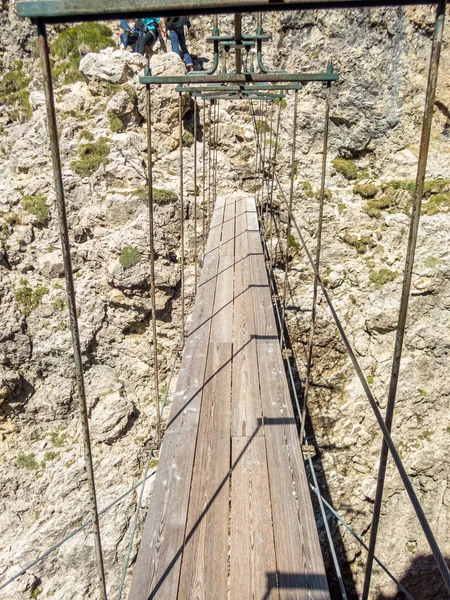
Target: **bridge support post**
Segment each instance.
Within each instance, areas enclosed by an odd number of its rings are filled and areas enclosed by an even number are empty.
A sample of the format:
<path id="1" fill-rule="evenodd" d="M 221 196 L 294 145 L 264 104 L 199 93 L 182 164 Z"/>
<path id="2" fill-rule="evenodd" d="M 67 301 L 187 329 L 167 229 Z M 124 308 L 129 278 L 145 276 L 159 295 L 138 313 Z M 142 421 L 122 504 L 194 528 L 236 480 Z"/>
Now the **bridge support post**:
<path id="1" fill-rule="evenodd" d="M 406 323 L 414 262 L 424 187 L 432 122 L 438 75 L 446 6 L 446 0 L 439 0 L 437 8 L 428 79 L 422 128 L 419 159 L 417 171 L 415 192 L 413 202 L 400 305 L 396 338 L 392 366 L 385 420 L 385 425 L 389 433 L 392 426 Z M 369 545 L 369 551 L 367 560 L 362 600 L 367 600 L 369 594 L 373 563 L 378 531 L 389 450 L 385 438 L 383 438 L 381 450 L 376 492 Z M 436 542 L 432 540 L 430 546 L 448 590 L 450 588 L 450 575 Z"/>
<path id="2" fill-rule="evenodd" d="M 46 101 L 47 119 L 57 207 L 67 293 L 74 358 L 81 424 L 83 439 L 86 471 L 88 480 L 90 508 L 95 544 L 95 552 L 99 583 L 99 594 L 101 600 L 106 600 L 107 596 L 102 550 L 99 519 L 92 454 L 82 358 L 72 266 L 69 233 L 61 166 L 58 135 L 48 43 L 45 20 L 37 18 L 38 42 Z"/>

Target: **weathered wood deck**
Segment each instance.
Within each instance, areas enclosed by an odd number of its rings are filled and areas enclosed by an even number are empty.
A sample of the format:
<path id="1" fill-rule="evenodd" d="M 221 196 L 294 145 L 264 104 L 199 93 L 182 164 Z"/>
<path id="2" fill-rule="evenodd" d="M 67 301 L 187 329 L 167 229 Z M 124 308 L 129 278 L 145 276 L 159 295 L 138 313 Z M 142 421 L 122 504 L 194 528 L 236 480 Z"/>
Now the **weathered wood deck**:
<path id="1" fill-rule="evenodd" d="M 203 268 L 167 431 L 164 438 L 158 470 L 135 569 L 130 596 L 131 600 L 159 599 L 250 600 L 288 599 L 329 600 L 329 594 L 300 447 L 279 345 L 254 202 L 251 198 L 218 198 L 213 215 Z"/>

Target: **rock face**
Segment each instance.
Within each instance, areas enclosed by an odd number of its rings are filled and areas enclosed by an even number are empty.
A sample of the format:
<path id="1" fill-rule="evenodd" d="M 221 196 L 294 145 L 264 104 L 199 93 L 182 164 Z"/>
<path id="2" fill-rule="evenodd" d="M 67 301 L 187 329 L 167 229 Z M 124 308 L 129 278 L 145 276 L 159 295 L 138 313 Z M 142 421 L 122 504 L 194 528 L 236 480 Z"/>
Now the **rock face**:
<path id="1" fill-rule="evenodd" d="M 411 205 L 410 181 L 415 175 L 433 19 L 429 8 L 380 8 L 369 10 L 287 12 L 264 16 L 264 28 L 273 35 L 263 55 L 268 67 L 311 72 L 323 72 L 330 57 L 342 75 L 332 90 L 321 274 L 381 410 L 386 406 Z M 33 28 L 17 18 L 14 1 L 1 13 L 0 48 L 7 70 L 20 59 L 30 80 L 31 119 L 25 120 L 0 106 L 0 388 L 1 512 L 0 584 L 90 517 L 62 263 L 39 65 L 33 53 Z M 87 54 L 80 60 L 81 80 L 73 83 L 56 82 L 55 92 L 80 329 L 99 503 L 103 508 L 140 480 L 155 432 L 148 241 L 146 91 L 137 81 L 146 59 L 113 47 Z M 450 525 L 449 466 L 450 416 L 449 411 L 450 209 L 450 160 L 450 56 L 448 27 L 444 39 L 423 210 L 392 435 L 444 553 L 450 555 L 447 534 Z M 323 494 L 363 539 L 368 542 L 380 446 L 380 432 L 321 295 L 317 311 L 307 433 L 316 450 L 315 464 Z M 156 302 L 162 395 L 176 354 L 180 328 L 179 99 L 172 86 L 152 87 L 156 256 Z M 389 464 L 377 554 L 416 599 L 429 600 L 446 597 L 421 530 L 395 470 Z M 252 107 L 258 122 L 271 124 L 273 137 L 278 109 L 222 101 L 210 122 L 208 104 L 203 132 L 203 104 L 199 101 L 198 153 L 213 124 L 218 127 L 218 192 L 223 195 L 241 189 L 253 194 L 261 188 L 254 169 L 255 146 Z M 92 535 L 78 534 L 42 563 L 4 590 L 4 598 L 26 600 L 33 596 L 69 600 L 97 597 Z M 315 248 L 321 161 L 325 91 L 319 84 L 308 84 L 299 93 L 299 122 L 294 186 L 295 212 L 310 250 Z M 287 217 L 281 191 L 276 187 L 274 200 L 278 226 L 272 238 L 278 286 L 283 289 L 285 249 L 290 247 L 288 322 L 300 380 L 304 382 L 313 286 L 311 270 L 295 239 L 286 240 Z M 101 518 L 109 596 L 116 596 L 137 500 L 135 491 Z M 194 233 L 193 104 L 188 95 L 181 96 L 184 148 L 187 293 L 192 289 Z M 329 520 L 350 600 L 361 594 L 365 551 L 335 520 Z M 283 192 L 288 195 L 292 136 L 293 96 L 288 94 L 277 147 L 277 172 Z M 195 17 L 187 40 L 197 68 L 211 66 L 211 56 L 204 41 L 210 29 L 210 18 Z M 150 62 L 153 74 L 185 74 L 184 64 L 175 53 L 162 54 L 158 47 Z M 398 591 L 377 566 L 370 600 L 394 600 Z M 318 522 L 334 598 L 340 597 L 320 518 Z M 232 24 L 229 16 L 219 18 L 223 30 Z M 266 150 L 276 146 L 266 130 Z M 245 17 L 245 27 L 255 28 L 251 17 Z M 60 33 L 50 30 L 51 42 Z"/>

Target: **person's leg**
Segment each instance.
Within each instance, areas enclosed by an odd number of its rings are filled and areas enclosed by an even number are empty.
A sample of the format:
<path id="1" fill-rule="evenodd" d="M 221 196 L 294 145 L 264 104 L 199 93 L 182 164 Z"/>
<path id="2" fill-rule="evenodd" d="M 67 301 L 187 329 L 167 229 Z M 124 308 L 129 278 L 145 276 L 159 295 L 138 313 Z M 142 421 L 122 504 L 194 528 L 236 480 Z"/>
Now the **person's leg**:
<path id="1" fill-rule="evenodd" d="M 174 30 L 169 30 L 172 52 L 179 54 L 180 51 L 179 46 L 178 36 L 176 31 Z"/>
<path id="2" fill-rule="evenodd" d="M 186 43 L 184 31 L 184 27 L 182 27 L 177 30 L 177 34 L 179 42 L 180 47 L 184 57 L 184 61 L 187 67 L 191 67 L 193 66 L 193 62 L 191 57 L 188 51 Z"/>
<path id="3" fill-rule="evenodd" d="M 125 20 L 121 20 L 120 22 L 120 26 L 123 31 L 123 32 L 120 37 L 121 45 L 122 43 L 125 49 L 127 47 L 129 42 L 128 37 L 127 31 L 130 31 L 130 27 L 126 21 Z"/>
<path id="4" fill-rule="evenodd" d="M 145 49 L 148 44 L 152 44 L 156 39 L 156 35 L 154 31 L 155 30 L 149 30 L 148 32 L 141 36 L 139 38 L 136 44 L 136 52 L 142 55 L 146 54 L 145 53 Z"/>

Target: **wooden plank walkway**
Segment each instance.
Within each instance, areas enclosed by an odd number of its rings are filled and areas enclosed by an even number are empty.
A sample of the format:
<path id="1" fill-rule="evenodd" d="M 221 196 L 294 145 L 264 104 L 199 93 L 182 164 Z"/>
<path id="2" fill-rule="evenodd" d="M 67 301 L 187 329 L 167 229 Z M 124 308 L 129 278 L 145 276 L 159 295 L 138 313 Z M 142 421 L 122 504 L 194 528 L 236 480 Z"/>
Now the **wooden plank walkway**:
<path id="1" fill-rule="evenodd" d="M 239 197 L 218 198 L 213 214 L 204 262 L 167 431 L 162 446 L 159 466 L 132 581 L 130 600 L 329 600 L 328 587 L 279 343 L 253 198 Z"/>

